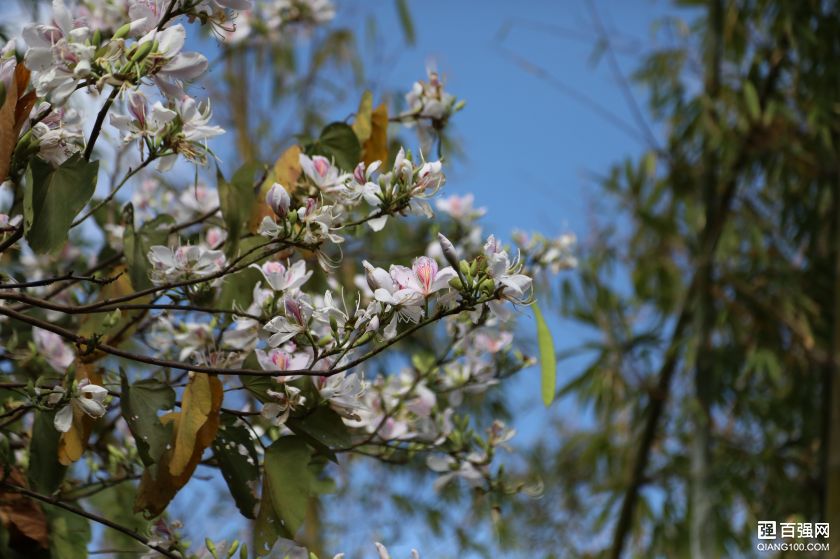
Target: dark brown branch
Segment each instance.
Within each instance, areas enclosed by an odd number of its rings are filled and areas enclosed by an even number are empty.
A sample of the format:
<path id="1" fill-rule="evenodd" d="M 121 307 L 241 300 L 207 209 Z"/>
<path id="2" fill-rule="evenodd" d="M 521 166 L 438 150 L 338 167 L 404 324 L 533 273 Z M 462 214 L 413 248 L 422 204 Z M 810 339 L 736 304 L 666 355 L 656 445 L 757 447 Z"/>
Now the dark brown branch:
<path id="1" fill-rule="evenodd" d="M 103 525 L 118 531 L 131 538 L 171 559 L 181 559 L 181 555 L 173 552 L 163 547 L 153 543 L 147 538 L 131 529 L 116 523 L 111 520 L 66 503 L 52 497 L 41 494 L 19 486 L 13 485 L 7 482 L 3 482 L 2 485 L 13 491 L 17 492 L 30 498 L 41 502 L 55 506 Z"/>

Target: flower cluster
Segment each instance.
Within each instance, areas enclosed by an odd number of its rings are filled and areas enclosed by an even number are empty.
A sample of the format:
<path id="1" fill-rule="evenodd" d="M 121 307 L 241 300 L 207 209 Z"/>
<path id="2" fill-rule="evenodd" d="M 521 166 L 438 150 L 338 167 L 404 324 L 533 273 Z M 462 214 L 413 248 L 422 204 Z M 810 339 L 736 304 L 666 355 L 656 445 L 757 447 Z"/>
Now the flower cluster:
<path id="1" fill-rule="evenodd" d="M 430 120 L 440 127 L 456 112 L 462 109 L 465 105 L 465 101 L 460 101 L 454 96 L 444 90 L 443 81 L 436 70 L 428 69 L 428 81 L 419 80 L 413 84 L 411 90 L 404 96 L 409 109 L 400 115 L 401 120 L 407 123 L 425 119 Z"/>
<path id="2" fill-rule="evenodd" d="M 331 21 L 335 15 L 335 8 L 331 0 L 268 0 L 258 3 L 251 9 L 244 10 L 236 20 L 234 28 L 224 34 L 224 40 L 232 44 L 239 44 L 249 41 L 262 41 L 275 42 L 285 40 L 289 31 L 297 28 L 308 30 Z"/>

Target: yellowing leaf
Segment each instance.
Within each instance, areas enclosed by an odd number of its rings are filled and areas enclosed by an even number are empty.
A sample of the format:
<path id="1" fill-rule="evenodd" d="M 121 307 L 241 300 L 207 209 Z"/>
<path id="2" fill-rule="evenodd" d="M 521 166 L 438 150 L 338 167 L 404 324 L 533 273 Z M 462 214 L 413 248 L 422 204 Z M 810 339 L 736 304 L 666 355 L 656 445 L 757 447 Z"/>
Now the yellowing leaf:
<path id="1" fill-rule="evenodd" d="M 58 447 L 58 459 L 61 465 L 67 466 L 81 458 L 85 448 L 95 420 L 87 415 L 76 406 L 72 406 L 73 418 L 70 429 L 61 435 Z M 101 385 L 102 381 L 101 374 L 90 365 L 78 363 L 76 367 L 75 376 L 77 382 L 87 378 L 91 383 Z"/>
<path id="2" fill-rule="evenodd" d="M 386 104 L 382 103 L 371 113 L 371 133 L 367 140 L 363 143 L 363 160 L 367 166 L 374 161 L 387 161 L 388 155 L 388 140 L 387 136 L 388 122 L 388 110 Z"/>
<path id="3" fill-rule="evenodd" d="M 247 228 L 252 232 L 256 232 L 265 216 L 273 217 L 273 212 L 266 202 L 265 197 L 271 187 L 275 182 L 280 184 L 291 194 L 294 190 L 301 173 L 300 160 L 301 148 L 297 144 L 286 150 L 277 160 L 260 188 Z"/>
<path id="4" fill-rule="evenodd" d="M 36 99 L 34 90 L 22 96 L 29 82 L 30 72 L 23 63 L 18 63 L 15 68 L 13 77 L 6 92 L 6 96 L 0 109 L 0 183 L 7 177 L 10 169 L 11 160 L 22 127 Z"/>
<path id="5" fill-rule="evenodd" d="M 371 123 L 373 97 L 371 91 L 365 91 L 360 102 L 352 127 L 360 143 L 364 143 L 371 136 L 372 130 L 372 121 Z"/>
<path id="6" fill-rule="evenodd" d="M 170 474 L 175 477 L 182 475 L 190 463 L 198 443 L 199 432 L 207 422 L 215 422 L 214 434 L 218 427 L 222 395 L 222 389 L 220 381 L 216 378 L 203 373 L 195 373 L 184 392 L 182 402 L 182 409 L 175 439 L 174 452 L 169 467 Z"/>
<path id="7" fill-rule="evenodd" d="M 182 412 L 172 412 L 159 418 L 163 425 L 173 424 L 173 444 L 161 457 L 158 464 L 145 470 L 139 486 L 134 508 L 135 512 L 144 512 L 149 518 L 160 515 L 175 495 L 190 479 L 202 457 L 204 450 L 211 445 L 217 434 L 220 422 L 220 412 L 223 395 L 222 385 L 218 379 L 205 374 L 194 374 L 182 400 Z M 198 425 L 201 415 L 205 419 Z"/>

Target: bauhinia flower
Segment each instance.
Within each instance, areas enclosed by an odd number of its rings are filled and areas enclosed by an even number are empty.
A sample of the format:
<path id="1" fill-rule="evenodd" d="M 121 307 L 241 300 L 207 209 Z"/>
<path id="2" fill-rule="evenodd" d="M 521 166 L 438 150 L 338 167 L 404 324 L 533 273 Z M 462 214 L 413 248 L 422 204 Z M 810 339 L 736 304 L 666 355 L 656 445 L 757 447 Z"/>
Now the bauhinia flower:
<path id="1" fill-rule="evenodd" d="M 517 261 L 511 262 L 507 253 L 495 237 L 491 234 L 484 246 L 484 254 L 487 260 L 487 273 L 495 283 L 495 290 L 501 289 L 501 300 L 490 301 L 488 304 L 492 312 L 501 319 L 507 319 L 510 314 L 509 310 L 503 306 L 504 299 L 515 304 L 526 304 L 531 295 L 532 278 L 519 272 L 522 266 Z"/>
<path id="2" fill-rule="evenodd" d="M 300 301 L 294 298 L 288 297 L 284 297 L 284 303 L 285 315 L 275 317 L 264 326 L 265 330 L 272 333 L 268 340 L 268 344 L 273 347 L 279 346 L 298 335 L 305 332 L 311 312 L 306 305 L 302 305 Z"/>
<path id="3" fill-rule="evenodd" d="M 485 456 L 475 453 L 471 453 L 464 459 L 459 461 L 450 455 L 430 455 L 427 459 L 427 466 L 432 470 L 441 474 L 434 484 L 435 490 L 440 490 L 448 483 L 454 479 L 459 477 L 467 481 L 470 486 L 475 487 L 479 487 L 483 484 L 485 476 L 483 469 L 486 468 L 485 464 L 487 460 Z"/>
<path id="4" fill-rule="evenodd" d="M 179 280 L 185 277 L 201 277 L 211 275 L 222 270 L 225 262 L 224 256 L 221 251 L 205 249 L 199 246 L 191 245 L 181 246 L 175 249 L 160 245 L 152 246 L 147 256 L 153 267 L 151 274 L 152 281 L 156 283 L 162 283 Z"/>
<path id="5" fill-rule="evenodd" d="M 449 282 L 458 275 L 453 268 L 449 266 L 439 269 L 437 262 L 428 256 L 422 256 L 415 259 L 410 269 L 403 266 L 392 266 L 391 275 L 401 289 L 407 289 L 427 298 L 438 291 L 449 288 Z"/>
<path id="6" fill-rule="evenodd" d="M 29 24 L 24 27 L 22 35 L 28 46 L 25 56 L 25 65 L 34 72 L 32 81 L 39 97 L 48 97 L 51 102 L 61 105 L 73 93 L 79 80 L 91 74 L 91 61 L 97 48 L 88 41 L 91 31 L 88 27 L 75 23 L 71 13 L 62 0 L 53 0 L 52 4 L 53 12 L 51 24 Z"/>
<path id="7" fill-rule="evenodd" d="M 341 174 L 339 169 L 334 165 L 325 156 L 316 155 L 311 158 L 305 154 L 301 154 L 299 160 L 303 173 L 317 186 L 319 190 L 330 192 L 334 190 L 342 188 L 347 176 Z"/>
<path id="8" fill-rule="evenodd" d="M 84 379 L 79 382 L 77 390 L 70 399 L 69 403 L 65 405 L 54 415 L 54 427 L 61 432 L 67 432 L 71 427 L 75 409 L 95 419 L 102 417 L 108 411 L 104 401 L 109 392 L 104 387 L 90 383 L 88 379 Z M 64 389 L 60 387 L 55 387 L 47 399 L 48 403 L 54 405 L 63 400 L 65 395 Z"/>
<path id="9" fill-rule="evenodd" d="M 282 263 L 275 261 L 268 261 L 261 265 L 255 264 L 251 266 L 260 270 L 269 286 L 276 291 L 287 291 L 299 288 L 302 285 L 311 277 L 313 271 L 307 271 L 304 260 L 300 260 L 287 269 Z"/>
<path id="10" fill-rule="evenodd" d="M 72 364 L 76 356 L 69 344 L 65 343 L 62 337 L 53 332 L 37 328 L 33 328 L 33 340 L 35 344 L 36 351 L 45 359 L 50 366 L 58 372 L 64 373 L 68 367 Z"/>
<path id="11" fill-rule="evenodd" d="M 125 133 L 123 140 L 127 142 L 144 137 L 154 139 L 162 136 L 167 125 L 175 119 L 178 113 L 168 108 L 164 107 L 160 101 L 155 102 L 149 111 L 145 95 L 138 91 L 130 91 L 126 97 L 126 104 L 127 114 L 110 113 L 110 121 L 113 126 Z"/>
<path id="12" fill-rule="evenodd" d="M 284 424 L 293 410 L 305 404 L 306 398 L 301 393 L 299 388 L 283 383 L 279 392 L 271 389 L 266 391 L 267 395 L 271 397 L 272 401 L 264 404 L 260 414 L 265 418 L 277 426 Z"/>
<path id="13" fill-rule="evenodd" d="M 262 369 L 268 371 L 276 371 L 280 372 L 290 370 L 297 370 L 305 368 L 309 362 L 309 355 L 297 352 L 291 353 L 279 348 L 273 348 L 266 352 L 260 349 L 255 350 L 256 357 Z M 288 382 L 299 378 L 299 375 L 281 375 L 275 378 L 280 382 Z"/>
<path id="14" fill-rule="evenodd" d="M 40 157 L 55 165 L 60 165 L 72 155 L 81 151 L 84 145 L 84 136 L 82 130 L 82 118 L 76 110 L 67 108 L 53 107 L 51 111 L 47 103 L 42 103 L 34 112 L 40 115 L 45 111 L 50 110 L 50 112 L 32 127 L 31 132 L 33 142 L 38 148 L 38 153 Z"/>
<path id="15" fill-rule="evenodd" d="M 413 84 L 412 88 L 405 96 L 409 108 L 407 112 L 400 115 L 402 119 L 421 119 L 425 118 L 438 121 L 445 120 L 464 106 L 463 102 L 458 102 L 454 96 L 444 91 L 443 82 L 437 72 L 430 69 L 428 73 L 428 82 L 419 80 Z"/>
<path id="16" fill-rule="evenodd" d="M 437 209 L 446 213 L 454 219 L 460 221 L 467 221 L 475 219 L 482 216 L 486 213 L 486 207 L 474 208 L 474 194 L 467 194 L 463 196 L 453 195 L 438 199 L 435 204 Z"/>
<path id="17" fill-rule="evenodd" d="M 362 399 L 367 387 L 362 376 L 354 374 L 341 373 L 329 376 L 312 377 L 322 399 L 328 402 L 331 408 L 344 418 L 361 421 L 358 411 L 366 407 Z"/>
<path id="18" fill-rule="evenodd" d="M 156 43 L 156 49 L 149 54 L 146 60 L 151 65 L 147 73 L 153 76 L 157 84 L 166 95 L 176 99 L 183 96 L 183 88 L 181 82 L 193 80 L 206 72 L 208 65 L 207 58 L 198 52 L 181 53 L 186 39 L 186 32 L 182 24 L 177 24 L 160 31 L 154 28 L 138 40 L 139 45 L 152 41 Z"/>

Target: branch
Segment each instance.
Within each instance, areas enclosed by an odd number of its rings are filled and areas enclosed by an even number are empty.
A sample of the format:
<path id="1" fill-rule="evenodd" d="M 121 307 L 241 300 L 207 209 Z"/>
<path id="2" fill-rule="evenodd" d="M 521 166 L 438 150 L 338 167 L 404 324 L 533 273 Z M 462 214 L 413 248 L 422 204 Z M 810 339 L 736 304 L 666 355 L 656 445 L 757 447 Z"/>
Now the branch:
<path id="1" fill-rule="evenodd" d="M 118 531 L 131 538 L 171 559 L 181 559 L 181 556 L 165 548 L 153 543 L 147 538 L 131 529 L 116 523 L 108 519 L 56 499 L 3 481 L 2 485 L 13 491 L 17 492 L 32 499 L 58 507 L 75 514 L 81 516 Z"/>
<path id="2" fill-rule="evenodd" d="M 91 156 L 97 139 L 99 135 L 105 118 L 113 102 L 121 89 L 114 87 L 111 93 L 96 117 L 84 154 L 84 160 L 89 161 Z"/>

